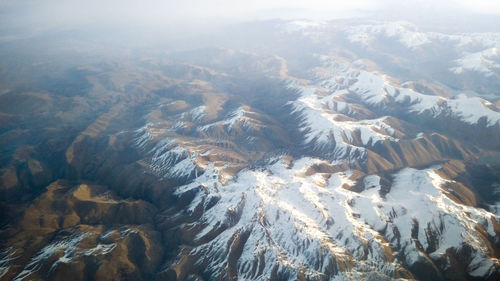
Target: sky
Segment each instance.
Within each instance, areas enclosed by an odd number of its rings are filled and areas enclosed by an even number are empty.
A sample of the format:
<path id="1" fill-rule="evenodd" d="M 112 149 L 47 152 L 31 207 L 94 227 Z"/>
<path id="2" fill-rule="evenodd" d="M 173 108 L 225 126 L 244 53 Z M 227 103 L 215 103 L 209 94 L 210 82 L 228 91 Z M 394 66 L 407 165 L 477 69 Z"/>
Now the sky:
<path id="1" fill-rule="evenodd" d="M 69 26 L 96 23 L 103 24 L 108 23 L 167 24 L 165 25 L 186 22 L 220 21 L 245 21 L 281 18 L 281 19 L 300 18 L 321 20 L 354 17 L 362 17 L 368 15 L 423 15 L 438 16 L 442 13 L 453 14 L 473 13 L 500 16 L 500 1 L 496 0 L 351 0 L 224 0 L 162 0 L 84 0 L 0 0 L 0 22 L 5 26 L 29 26 L 36 27 Z"/>

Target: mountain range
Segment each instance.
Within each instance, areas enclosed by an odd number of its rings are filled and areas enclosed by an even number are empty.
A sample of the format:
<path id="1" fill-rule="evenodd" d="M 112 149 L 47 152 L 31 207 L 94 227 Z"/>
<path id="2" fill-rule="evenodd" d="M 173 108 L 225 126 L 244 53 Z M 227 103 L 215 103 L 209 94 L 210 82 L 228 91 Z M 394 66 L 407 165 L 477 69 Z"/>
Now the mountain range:
<path id="1" fill-rule="evenodd" d="M 0 90 L 0 280 L 324 280 L 500 280 L 500 33 L 446 33 L 423 30 L 411 23 L 343 20 L 318 22 L 301 20 L 248 23 L 229 28 L 206 44 L 198 44 L 196 40 L 161 47 L 122 49 L 110 56 L 106 51 L 87 54 L 86 49 L 104 50 L 106 46 L 94 46 L 88 36 L 75 45 L 67 43 L 71 35 L 36 37 L 3 43 Z"/>

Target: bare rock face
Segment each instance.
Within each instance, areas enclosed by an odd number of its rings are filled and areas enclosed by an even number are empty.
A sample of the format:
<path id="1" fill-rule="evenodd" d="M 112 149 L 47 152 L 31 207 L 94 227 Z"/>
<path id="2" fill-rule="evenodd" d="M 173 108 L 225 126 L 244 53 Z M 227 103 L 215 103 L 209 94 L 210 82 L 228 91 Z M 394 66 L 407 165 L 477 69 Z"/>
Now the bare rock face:
<path id="1" fill-rule="evenodd" d="M 374 23 L 352 26 L 346 22 L 307 24 L 292 22 L 262 23 L 266 28 L 254 34 L 267 34 L 272 40 L 264 47 L 248 38 L 245 48 L 255 49 L 255 53 L 227 48 L 205 48 L 183 52 L 142 51 L 116 59 L 97 57 L 82 65 L 67 66 L 67 60 L 49 62 L 51 69 L 61 69 L 48 78 L 29 72 L 16 75 L 33 79 L 9 82 L 13 89 L 0 89 L 0 280 L 293 280 L 498 280 L 500 276 L 500 115 L 498 96 L 498 68 L 481 63 L 479 70 L 467 64 L 478 49 L 500 45 L 500 36 L 475 34 L 452 35 L 418 32 L 415 26 L 399 23 Z M 419 64 L 420 60 L 435 62 L 430 70 Z M 299 40 L 304 49 L 295 50 Z"/>

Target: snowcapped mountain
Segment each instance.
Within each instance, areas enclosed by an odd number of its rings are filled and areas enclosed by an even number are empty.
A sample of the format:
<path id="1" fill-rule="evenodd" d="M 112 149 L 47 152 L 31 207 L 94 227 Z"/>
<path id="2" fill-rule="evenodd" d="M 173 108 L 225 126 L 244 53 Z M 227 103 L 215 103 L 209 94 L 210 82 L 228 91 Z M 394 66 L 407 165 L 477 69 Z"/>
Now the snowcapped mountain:
<path id="1" fill-rule="evenodd" d="M 193 223 L 183 226 L 180 231 L 188 232 L 198 223 L 201 228 L 194 237 L 195 247 L 190 250 L 187 258 L 183 256 L 176 267 L 181 272 L 193 265 L 182 263 L 182 259 L 197 258 L 195 265 L 206 269 L 207 273 L 224 279 L 263 280 L 281 278 L 293 279 L 302 278 L 321 280 L 335 274 L 337 279 L 386 279 L 413 276 L 407 269 L 423 264 L 428 260 L 437 260 L 451 268 L 449 264 L 455 258 L 453 252 L 468 244 L 473 249 L 468 267 L 471 276 L 488 276 L 497 270 L 496 262 L 488 250 L 489 239 L 477 232 L 476 227 L 480 227 L 491 237 L 495 236 L 494 225 L 499 218 L 495 214 L 457 203 L 446 195 L 452 190 L 446 187 L 451 181 L 440 176 L 438 166 L 421 170 L 406 168 L 392 175 L 391 191 L 387 193 L 382 190 L 380 177 L 376 175 L 367 175 L 358 180 L 364 187 L 364 191 L 356 192 L 349 189 L 356 184 L 356 174 L 349 170 L 333 173 L 322 172 L 316 166 L 332 167 L 330 162 L 311 158 L 293 159 L 278 158 L 262 169 L 241 171 L 234 180 L 223 186 L 209 174 L 177 190 L 178 195 L 195 189 L 196 195 L 186 212 L 204 210 L 203 214 Z M 208 206 L 205 200 L 209 195 L 218 197 L 218 202 L 213 206 Z"/>
<path id="2" fill-rule="evenodd" d="M 222 41 L 218 47 L 165 52 L 149 51 L 117 61 L 100 60 L 46 77 L 22 81 L 24 88 L 1 89 L 0 106 L 2 154 L 0 175 L 1 207 L 0 280 L 106 280 L 497 280 L 500 276 L 500 69 L 500 33 L 446 34 L 423 30 L 408 22 L 356 22 L 346 21 L 325 22 L 295 21 L 262 23 L 239 28 L 265 38 L 274 38 L 262 46 L 250 35 L 242 48 L 240 42 Z M 61 68 L 57 61 L 51 67 Z"/>

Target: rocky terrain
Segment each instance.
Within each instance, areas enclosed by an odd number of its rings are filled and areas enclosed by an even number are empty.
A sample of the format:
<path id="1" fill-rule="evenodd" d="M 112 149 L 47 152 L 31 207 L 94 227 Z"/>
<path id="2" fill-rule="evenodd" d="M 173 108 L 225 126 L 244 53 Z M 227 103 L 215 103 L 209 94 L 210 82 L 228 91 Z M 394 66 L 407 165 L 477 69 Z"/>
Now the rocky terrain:
<path id="1" fill-rule="evenodd" d="M 447 34 L 421 30 L 408 22 L 368 22 L 354 25 L 350 22 L 271 21 L 243 27 L 249 34 L 244 44 L 225 34 L 216 45 L 172 50 L 134 50 L 125 55 L 88 57 L 75 51 L 34 52 L 29 42 L 6 42 L 2 48 L 0 103 L 0 280 L 236 280 L 499 280 L 500 272 L 500 33 Z"/>

